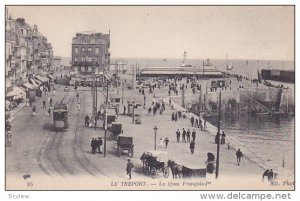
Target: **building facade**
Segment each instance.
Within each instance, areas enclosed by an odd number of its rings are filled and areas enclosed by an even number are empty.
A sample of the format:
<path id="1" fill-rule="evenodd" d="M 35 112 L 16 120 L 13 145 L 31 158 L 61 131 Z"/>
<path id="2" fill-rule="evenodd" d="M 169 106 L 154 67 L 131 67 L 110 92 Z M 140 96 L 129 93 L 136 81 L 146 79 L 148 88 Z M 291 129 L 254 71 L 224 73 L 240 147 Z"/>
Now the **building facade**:
<path id="1" fill-rule="evenodd" d="M 5 37 L 6 41 L 5 43 L 6 51 L 5 70 L 5 75 L 7 86 L 18 86 L 23 84 L 27 82 L 32 78 L 37 75 L 41 75 L 46 74 L 50 71 L 53 65 L 53 49 L 51 43 L 47 43 L 47 38 L 40 33 L 36 25 L 32 26 L 26 23 L 24 18 L 13 19 L 9 16 L 6 16 L 6 20 L 5 29 L 6 33 Z"/>
<path id="2" fill-rule="evenodd" d="M 75 37 L 73 38 L 72 43 L 72 59 L 71 63 L 72 65 L 72 70 L 76 77 L 89 77 L 93 74 L 99 75 L 110 69 L 109 68 L 110 60 L 110 54 L 109 50 L 110 44 L 110 34 L 94 33 L 77 33 Z"/>

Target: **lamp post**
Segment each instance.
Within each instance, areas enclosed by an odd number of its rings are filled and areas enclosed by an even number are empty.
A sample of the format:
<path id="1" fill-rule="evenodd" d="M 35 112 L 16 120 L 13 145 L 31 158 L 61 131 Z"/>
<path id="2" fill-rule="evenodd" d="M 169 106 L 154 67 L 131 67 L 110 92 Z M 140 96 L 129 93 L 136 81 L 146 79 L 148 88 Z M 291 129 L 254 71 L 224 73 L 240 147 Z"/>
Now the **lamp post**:
<path id="1" fill-rule="evenodd" d="M 123 106 L 124 93 L 124 83 L 122 81 L 122 104 Z"/>
<path id="2" fill-rule="evenodd" d="M 156 140 L 158 128 L 156 126 L 152 129 L 154 129 L 154 150 L 156 150 Z"/>
<path id="3" fill-rule="evenodd" d="M 104 147 L 103 154 L 104 154 L 103 156 L 105 159 L 106 155 L 106 149 L 107 133 L 107 123 L 108 125 L 107 119 L 107 115 L 108 111 L 107 113 L 108 107 L 108 83 L 107 81 L 105 85 L 106 91 L 106 97 L 105 101 L 106 105 L 105 116 L 105 128 L 104 143 Z"/>
<path id="4" fill-rule="evenodd" d="M 220 155 L 219 157 L 220 147 L 220 130 L 221 114 L 221 92 L 220 90 L 219 99 L 219 104 L 218 119 L 218 129 L 216 137 L 217 141 L 216 139 L 217 143 L 217 150 L 216 165 L 216 170 L 215 175 L 217 180 L 218 179 L 219 171 L 219 159 Z"/>

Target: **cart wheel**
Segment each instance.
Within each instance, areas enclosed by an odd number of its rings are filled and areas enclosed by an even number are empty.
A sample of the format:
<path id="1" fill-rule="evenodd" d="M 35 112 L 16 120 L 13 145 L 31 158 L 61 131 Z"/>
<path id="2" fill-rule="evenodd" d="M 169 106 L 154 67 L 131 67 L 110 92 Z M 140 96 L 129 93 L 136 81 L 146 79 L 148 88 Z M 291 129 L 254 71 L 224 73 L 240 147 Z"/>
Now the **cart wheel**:
<path id="1" fill-rule="evenodd" d="M 164 167 L 163 172 L 163 174 L 164 178 L 168 178 L 169 176 L 169 168 L 168 167 Z"/>
<path id="2" fill-rule="evenodd" d="M 153 166 L 150 170 L 151 177 L 154 179 L 156 178 L 156 168 L 154 167 Z"/>

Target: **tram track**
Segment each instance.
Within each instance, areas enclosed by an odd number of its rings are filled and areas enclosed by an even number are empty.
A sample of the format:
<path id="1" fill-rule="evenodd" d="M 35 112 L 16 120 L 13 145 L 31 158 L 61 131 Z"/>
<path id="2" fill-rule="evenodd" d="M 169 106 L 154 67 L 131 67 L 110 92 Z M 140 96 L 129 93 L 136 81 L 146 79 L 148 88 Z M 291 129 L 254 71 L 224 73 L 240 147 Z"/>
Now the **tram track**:
<path id="1" fill-rule="evenodd" d="M 77 117 L 75 132 L 75 136 L 73 146 L 73 153 L 77 160 L 80 164 L 85 170 L 87 172 L 91 175 L 95 177 L 99 175 L 99 174 L 109 177 L 108 175 L 107 175 L 96 167 L 93 163 L 91 163 L 89 159 L 85 156 L 82 145 L 82 132 L 78 132 L 82 130 L 81 127 L 81 125 L 79 125 L 79 122 L 81 114 L 84 114 L 85 110 L 83 106 L 82 109 L 78 114 Z M 83 93 L 83 105 L 85 105 L 85 93 Z M 81 95 L 80 100 L 82 97 Z"/>
<path id="2" fill-rule="evenodd" d="M 36 156 L 36 161 L 43 172 L 49 176 L 50 176 L 56 173 L 63 177 L 67 174 L 73 174 L 73 171 L 68 168 L 66 164 L 64 162 L 59 153 L 59 148 L 61 145 L 62 138 L 64 133 L 56 131 L 52 127 L 51 131 L 48 131 L 44 138 L 42 142 L 42 144 Z M 61 103 L 64 101 L 67 96 L 69 96 L 69 92 L 67 93 L 66 93 L 62 99 Z M 73 102 L 73 98 L 72 100 L 70 109 L 71 107 L 72 109 Z M 46 159 L 46 163 L 44 159 Z"/>
<path id="3" fill-rule="evenodd" d="M 80 117 L 85 111 L 84 107 L 79 111 L 76 109 L 72 109 L 74 104 L 75 96 L 70 99 L 69 92 L 63 97 L 62 102 L 67 99 L 67 95 L 70 101 L 68 110 L 69 114 L 69 118 L 73 118 L 75 123 L 74 130 L 72 128 L 72 133 L 74 133 L 71 151 L 75 159 L 63 158 L 65 153 L 61 153 L 64 131 L 57 131 L 53 129 L 45 135 L 40 148 L 36 155 L 36 161 L 40 169 L 48 176 L 57 175 L 64 177 L 68 175 L 76 175 L 82 170 L 95 178 L 99 175 L 109 177 L 91 162 L 85 155 L 82 144 L 82 125 L 80 125 Z M 83 107 L 85 103 L 85 92 L 79 98 L 84 100 L 82 100 Z M 78 111 L 76 113 L 73 111 Z"/>

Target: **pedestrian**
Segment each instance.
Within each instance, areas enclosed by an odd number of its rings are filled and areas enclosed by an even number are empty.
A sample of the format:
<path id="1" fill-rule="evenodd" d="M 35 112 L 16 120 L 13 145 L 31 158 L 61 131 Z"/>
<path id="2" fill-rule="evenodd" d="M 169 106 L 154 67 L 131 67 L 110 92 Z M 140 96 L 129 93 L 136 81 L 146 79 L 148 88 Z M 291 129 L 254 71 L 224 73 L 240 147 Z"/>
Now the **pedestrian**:
<path id="1" fill-rule="evenodd" d="M 184 142 L 186 142 L 185 135 L 186 137 L 186 132 L 184 128 L 183 127 L 182 140 Z"/>
<path id="2" fill-rule="evenodd" d="M 187 134 L 187 141 L 190 142 L 190 136 L 191 134 L 190 129 L 188 129 Z"/>
<path id="3" fill-rule="evenodd" d="M 190 120 L 191 122 L 192 128 L 194 125 L 194 116 L 192 116 Z"/>
<path id="4" fill-rule="evenodd" d="M 192 141 L 195 141 L 196 135 L 196 133 L 195 128 L 192 133 Z"/>
<path id="5" fill-rule="evenodd" d="M 175 121 L 175 113 L 173 111 L 172 116 L 171 120 L 172 118 L 172 122 Z"/>
<path id="6" fill-rule="evenodd" d="M 51 115 L 51 109 L 49 108 L 47 114 L 49 118 Z"/>
<path id="7" fill-rule="evenodd" d="M 47 107 L 46 106 L 46 102 L 47 101 L 43 100 L 43 108 Z"/>
<path id="8" fill-rule="evenodd" d="M 52 101 L 53 101 L 51 97 L 50 99 L 50 106 L 52 106 Z"/>
<path id="9" fill-rule="evenodd" d="M 199 127 L 199 122 L 197 118 L 195 120 L 195 127 Z"/>
<path id="10" fill-rule="evenodd" d="M 242 152 L 241 152 L 239 148 L 237 152 L 236 151 L 237 161 L 238 165 L 240 165 L 241 159 L 243 156 Z"/>
<path id="11" fill-rule="evenodd" d="M 190 148 L 191 154 L 194 154 L 195 144 L 194 140 L 193 142 L 192 140 L 190 143 Z"/>
<path id="12" fill-rule="evenodd" d="M 96 153 L 97 143 L 95 138 L 92 138 L 91 143 L 92 150 L 92 154 L 95 154 Z"/>
<path id="13" fill-rule="evenodd" d="M 33 106 L 32 110 L 33 112 L 33 116 L 37 115 L 36 114 L 36 106 Z"/>
<path id="14" fill-rule="evenodd" d="M 163 142 L 162 138 L 160 138 L 160 148 L 163 148 L 164 146 L 164 140 Z"/>
<path id="15" fill-rule="evenodd" d="M 102 154 L 102 147 L 103 141 L 101 137 L 98 137 L 97 146 L 99 155 L 100 154 Z"/>
<path id="16" fill-rule="evenodd" d="M 126 113 L 126 106 L 124 105 L 123 115 L 127 114 Z"/>
<path id="17" fill-rule="evenodd" d="M 169 139 L 166 137 L 164 141 L 165 143 L 165 147 L 167 150 L 168 142 L 169 144 Z"/>
<path id="18" fill-rule="evenodd" d="M 80 110 L 80 103 L 78 101 L 77 105 L 77 109 Z"/>
<path id="19" fill-rule="evenodd" d="M 169 89 L 168 91 L 169 97 L 171 95 L 171 91 Z"/>
<path id="20" fill-rule="evenodd" d="M 85 117 L 85 126 L 88 127 L 89 125 L 89 116 L 87 114 Z"/>
<path id="21" fill-rule="evenodd" d="M 150 115 L 152 110 L 151 105 L 148 109 L 148 115 Z"/>
<path id="22" fill-rule="evenodd" d="M 221 144 L 225 144 L 225 139 L 226 135 L 224 131 L 223 130 L 221 137 Z"/>
<path id="23" fill-rule="evenodd" d="M 129 181 L 131 178 L 131 173 L 132 169 L 134 166 L 132 162 L 131 162 L 129 158 L 127 161 L 126 171 L 128 176 L 129 176 Z"/>
<path id="24" fill-rule="evenodd" d="M 204 118 L 204 129 L 205 131 L 207 127 L 206 124 L 206 120 Z"/>
<path id="25" fill-rule="evenodd" d="M 175 122 L 177 122 L 178 116 L 176 111 L 175 115 L 175 119 L 174 117 Z"/>
<path id="26" fill-rule="evenodd" d="M 181 111 L 178 111 L 178 118 L 180 119 L 182 115 Z"/>
<path id="27" fill-rule="evenodd" d="M 176 132 L 177 141 L 179 144 L 180 138 L 180 132 L 179 128 Z"/>

